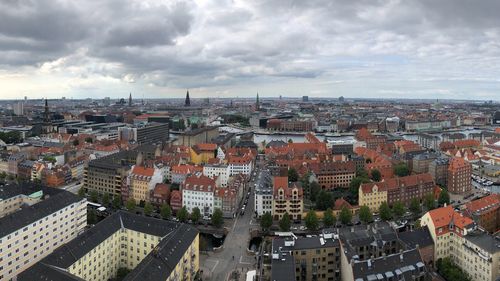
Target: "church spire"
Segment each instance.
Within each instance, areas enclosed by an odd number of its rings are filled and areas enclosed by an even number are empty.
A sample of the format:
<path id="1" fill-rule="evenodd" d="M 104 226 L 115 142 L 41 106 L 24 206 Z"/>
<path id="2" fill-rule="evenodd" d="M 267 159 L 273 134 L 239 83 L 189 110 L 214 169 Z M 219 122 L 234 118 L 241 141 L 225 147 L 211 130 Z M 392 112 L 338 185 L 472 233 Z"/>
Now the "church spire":
<path id="1" fill-rule="evenodd" d="M 190 102 L 189 90 L 187 90 L 187 92 L 185 100 L 185 106 L 187 107 L 191 105 Z"/>
<path id="2" fill-rule="evenodd" d="M 255 110 L 258 111 L 260 110 L 260 106 L 259 95 L 257 91 L 257 93 L 255 106 Z"/>
<path id="3" fill-rule="evenodd" d="M 132 107 L 132 96 L 130 92 L 129 97 L 129 107 Z"/>

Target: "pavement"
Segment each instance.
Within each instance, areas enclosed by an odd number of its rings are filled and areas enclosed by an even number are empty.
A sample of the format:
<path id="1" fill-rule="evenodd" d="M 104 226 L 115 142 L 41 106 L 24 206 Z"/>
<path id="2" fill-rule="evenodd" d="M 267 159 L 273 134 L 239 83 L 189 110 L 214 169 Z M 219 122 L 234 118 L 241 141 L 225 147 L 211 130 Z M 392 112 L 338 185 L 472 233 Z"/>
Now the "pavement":
<path id="1" fill-rule="evenodd" d="M 251 192 L 243 217 L 239 214 L 234 220 L 226 220 L 225 226 L 230 230 L 224 241 L 223 248 L 220 252 L 211 252 L 201 255 L 200 260 L 201 268 L 203 271 L 204 280 L 210 280 L 217 281 L 228 280 L 232 272 L 236 270 L 240 271 L 240 280 L 244 280 L 247 271 L 255 268 L 256 262 L 255 257 L 247 254 L 246 250 L 249 245 L 250 237 L 250 228 L 259 228 L 258 223 L 252 217 L 254 213 L 254 190 L 253 181 L 249 181 Z"/>

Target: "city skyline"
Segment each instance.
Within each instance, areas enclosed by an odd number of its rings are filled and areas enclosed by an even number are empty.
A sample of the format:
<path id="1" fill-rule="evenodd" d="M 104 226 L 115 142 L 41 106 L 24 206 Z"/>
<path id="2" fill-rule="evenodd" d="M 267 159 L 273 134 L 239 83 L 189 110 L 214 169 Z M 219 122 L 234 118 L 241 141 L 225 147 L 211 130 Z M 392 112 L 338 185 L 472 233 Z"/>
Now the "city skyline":
<path id="1" fill-rule="evenodd" d="M 126 98 L 131 91 L 135 99 L 183 98 L 188 87 L 194 98 L 254 97 L 258 91 L 261 97 L 300 97 L 304 95 L 320 98 L 419 98 L 424 99 L 499 100 L 500 75 L 500 20 L 495 13 L 500 7 L 496 0 L 473 3 L 466 1 L 420 1 L 416 2 L 386 1 L 317 1 L 221 1 L 164 1 L 118 1 L 74 3 L 69 1 L 7 1 L 0 3 L 0 99 L 45 98 Z"/>

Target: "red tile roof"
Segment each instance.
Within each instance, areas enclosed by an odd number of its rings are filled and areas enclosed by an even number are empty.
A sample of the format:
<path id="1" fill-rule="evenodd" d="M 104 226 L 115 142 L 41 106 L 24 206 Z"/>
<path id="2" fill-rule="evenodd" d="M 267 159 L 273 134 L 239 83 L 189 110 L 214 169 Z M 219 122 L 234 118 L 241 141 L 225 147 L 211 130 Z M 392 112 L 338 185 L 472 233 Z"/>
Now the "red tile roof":
<path id="1" fill-rule="evenodd" d="M 451 205 L 444 207 L 440 208 L 429 211 L 429 214 L 433 222 L 435 228 L 437 232 L 440 227 L 446 227 L 446 230 L 450 224 L 453 223 L 453 225 L 463 229 L 470 225 L 474 223 L 473 220 L 455 211 Z"/>
<path id="2" fill-rule="evenodd" d="M 273 178 L 273 184 L 274 188 L 287 188 L 288 186 L 288 177 L 279 177 L 277 176 Z"/>
<path id="3" fill-rule="evenodd" d="M 135 165 L 132 171 L 132 172 L 134 175 L 145 176 L 149 177 L 153 176 L 154 172 L 154 168 L 148 167 L 139 166 Z"/>
<path id="4" fill-rule="evenodd" d="M 466 209 L 471 212 L 475 212 L 487 209 L 490 209 L 496 206 L 498 208 L 500 205 L 500 195 L 498 194 L 492 194 L 485 197 L 466 203 Z"/>

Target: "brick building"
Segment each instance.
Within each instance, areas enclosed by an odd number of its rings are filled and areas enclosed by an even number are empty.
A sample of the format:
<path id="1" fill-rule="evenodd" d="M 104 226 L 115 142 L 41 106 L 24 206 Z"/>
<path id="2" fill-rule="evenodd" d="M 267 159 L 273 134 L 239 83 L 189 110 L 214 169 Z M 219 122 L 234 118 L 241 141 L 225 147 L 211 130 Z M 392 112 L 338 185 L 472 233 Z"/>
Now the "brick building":
<path id="1" fill-rule="evenodd" d="M 466 209 L 465 213 L 470 217 L 475 220 L 478 225 L 488 232 L 493 233 L 500 229 L 500 194 L 492 194 L 482 198 L 466 203 Z"/>
<path id="2" fill-rule="evenodd" d="M 465 193 L 471 190 L 472 187 L 471 180 L 472 167 L 470 163 L 461 158 L 454 157 L 450 160 L 447 172 L 447 183 L 448 191 L 452 193 L 461 194 Z"/>

